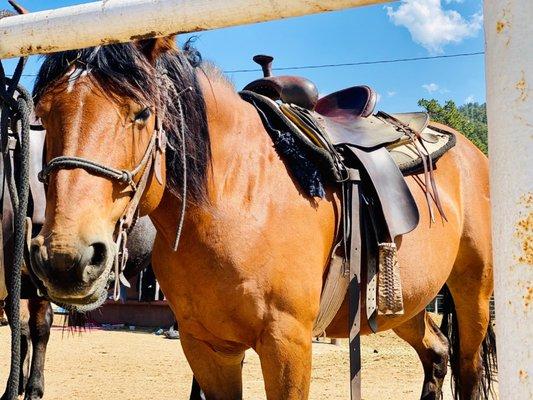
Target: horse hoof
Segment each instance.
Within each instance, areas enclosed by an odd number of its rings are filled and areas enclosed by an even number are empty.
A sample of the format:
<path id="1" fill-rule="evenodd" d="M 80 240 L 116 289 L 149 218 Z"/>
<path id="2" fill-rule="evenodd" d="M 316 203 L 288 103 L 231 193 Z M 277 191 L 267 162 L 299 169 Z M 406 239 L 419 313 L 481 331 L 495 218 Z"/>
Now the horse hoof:
<path id="1" fill-rule="evenodd" d="M 30 396 L 26 395 L 24 398 L 24 400 L 42 400 L 42 396 L 36 395 L 36 394 L 34 395 L 28 395 Z"/>
<path id="2" fill-rule="evenodd" d="M 27 389 L 25 393 L 24 400 L 41 400 L 43 397 L 43 391 L 38 389 Z"/>

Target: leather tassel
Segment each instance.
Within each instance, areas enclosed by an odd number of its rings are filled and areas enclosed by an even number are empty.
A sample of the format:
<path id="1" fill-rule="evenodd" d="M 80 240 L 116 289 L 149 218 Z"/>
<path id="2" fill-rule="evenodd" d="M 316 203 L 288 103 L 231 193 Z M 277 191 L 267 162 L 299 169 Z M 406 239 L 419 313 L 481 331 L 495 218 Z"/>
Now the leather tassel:
<path id="1" fill-rule="evenodd" d="M 397 249 L 395 243 L 381 243 L 378 245 L 379 253 L 378 292 L 378 314 L 383 315 L 403 315 L 404 311 L 401 280 L 397 255 Z"/>

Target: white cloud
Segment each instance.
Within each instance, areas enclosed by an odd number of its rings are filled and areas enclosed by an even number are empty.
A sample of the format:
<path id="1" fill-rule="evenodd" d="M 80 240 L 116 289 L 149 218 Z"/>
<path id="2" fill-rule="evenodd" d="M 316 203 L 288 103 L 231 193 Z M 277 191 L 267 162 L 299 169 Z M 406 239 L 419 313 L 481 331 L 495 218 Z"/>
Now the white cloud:
<path id="1" fill-rule="evenodd" d="M 437 91 L 439 89 L 439 85 L 438 85 L 435 83 L 431 83 L 427 84 L 423 84 L 422 87 L 423 88 L 429 92 L 427 93 L 432 93 Z"/>
<path id="2" fill-rule="evenodd" d="M 445 0 L 446 4 L 457 3 L 459 4 L 464 3 L 464 0 Z"/>
<path id="3" fill-rule="evenodd" d="M 443 53 L 443 46 L 452 43 L 459 43 L 466 38 L 476 36 L 482 27 L 483 17 L 481 13 L 477 13 L 468 18 L 463 17 L 460 13 L 454 10 L 443 10 L 441 0 L 403 0 L 397 10 L 390 6 L 386 7 L 387 13 L 390 19 L 395 25 L 406 27 L 409 31 L 413 40 L 427 49 L 430 53 L 435 54 Z M 447 3 L 451 2 L 456 0 L 446 0 Z"/>
<path id="4" fill-rule="evenodd" d="M 392 97 L 396 95 L 398 93 L 394 91 L 388 91 L 387 94 L 388 97 Z"/>
<path id="5" fill-rule="evenodd" d="M 473 103 L 475 101 L 475 97 L 474 95 L 470 95 L 466 98 L 465 98 L 464 102 L 465 104 L 468 103 Z"/>

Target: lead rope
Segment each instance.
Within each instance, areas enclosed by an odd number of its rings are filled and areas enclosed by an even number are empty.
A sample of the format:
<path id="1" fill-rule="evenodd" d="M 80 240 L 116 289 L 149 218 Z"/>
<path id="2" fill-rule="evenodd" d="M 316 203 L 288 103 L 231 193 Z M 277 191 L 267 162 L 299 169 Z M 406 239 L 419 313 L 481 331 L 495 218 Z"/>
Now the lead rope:
<path id="1" fill-rule="evenodd" d="M 14 253 L 9 285 L 9 302 L 11 337 L 11 358 L 10 371 L 5 400 L 13 400 L 18 398 L 20 366 L 20 302 L 21 280 L 21 268 L 24 257 L 24 250 L 26 235 L 26 219 L 29 191 L 29 147 L 30 115 L 33 105 L 31 95 L 18 83 L 25 64 L 25 58 L 20 58 L 11 80 L 6 77 L 3 67 L 0 61 L 0 106 L 1 110 L 0 123 L 0 147 L 3 153 L 4 167 L 7 178 L 7 184 L 14 212 Z M 4 15 L 0 11 L 0 18 Z M 4 183 L 2 178 L 2 192 Z M 11 163 L 13 158 L 13 167 Z"/>

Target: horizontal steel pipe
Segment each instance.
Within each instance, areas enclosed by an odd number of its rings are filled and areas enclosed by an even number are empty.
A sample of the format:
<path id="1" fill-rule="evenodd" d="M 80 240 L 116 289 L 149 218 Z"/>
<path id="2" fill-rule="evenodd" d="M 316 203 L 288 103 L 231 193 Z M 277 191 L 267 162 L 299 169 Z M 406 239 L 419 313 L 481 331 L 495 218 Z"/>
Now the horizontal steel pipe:
<path id="1" fill-rule="evenodd" d="M 121 42 L 126 42 L 144 38 L 165 36 L 174 33 L 194 32 L 324 12 L 384 2 L 383 0 L 196 0 L 104 0 L 102 1 L 0 19 L 0 59 L 35 54 L 47 53 Z"/>

